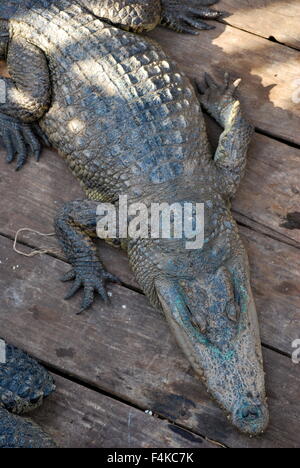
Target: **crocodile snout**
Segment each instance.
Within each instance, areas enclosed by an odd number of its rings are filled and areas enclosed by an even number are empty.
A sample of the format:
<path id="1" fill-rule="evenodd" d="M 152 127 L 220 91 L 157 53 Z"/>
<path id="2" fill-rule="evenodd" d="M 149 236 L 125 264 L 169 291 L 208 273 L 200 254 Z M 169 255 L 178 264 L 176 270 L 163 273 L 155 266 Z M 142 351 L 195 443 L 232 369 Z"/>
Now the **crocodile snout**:
<path id="1" fill-rule="evenodd" d="M 241 432 L 246 433 L 250 435 L 258 435 L 263 432 L 266 428 L 268 424 L 268 410 L 265 404 L 259 403 L 254 404 L 250 402 L 244 402 L 236 410 L 233 415 L 233 423 Z"/>

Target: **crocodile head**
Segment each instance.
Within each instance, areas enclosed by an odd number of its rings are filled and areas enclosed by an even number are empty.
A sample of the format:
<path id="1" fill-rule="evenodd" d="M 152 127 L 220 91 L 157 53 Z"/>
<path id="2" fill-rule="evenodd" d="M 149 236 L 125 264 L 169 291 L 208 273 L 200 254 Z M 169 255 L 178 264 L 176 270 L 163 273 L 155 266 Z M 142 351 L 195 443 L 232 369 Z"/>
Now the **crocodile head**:
<path id="1" fill-rule="evenodd" d="M 268 420 L 261 349 L 255 306 L 248 278 L 248 271 L 240 271 L 238 276 L 230 267 L 222 266 L 213 273 L 192 277 L 178 281 L 173 278 L 161 277 L 156 279 L 155 284 L 157 294 L 166 317 L 173 330 L 178 341 L 196 371 L 203 379 L 209 392 L 213 397 L 228 414 L 231 421 L 240 431 L 253 435 L 257 435 L 265 430 Z"/>
<path id="2" fill-rule="evenodd" d="M 135 247 L 131 261 L 138 280 L 153 304 L 162 309 L 181 347 L 196 372 L 203 380 L 209 393 L 224 410 L 235 427 L 245 434 L 258 435 L 264 431 L 268 423 L 268 413 L 265 390 L 263 364 L 257 317 L 249 279 L 249 270 L 247 256 L 240 243 L 235 255 L 229 255 L 225 260 L 217 254 L 218 262 L 209 261 L 198 251 L 185 251 L 177 245 L 165 244 L 164 249 L 159 242 L 151 247 L 146 243 L 142 248 Z M 143 261 L 137 266 L 137 259 L 143 257 Z"/>

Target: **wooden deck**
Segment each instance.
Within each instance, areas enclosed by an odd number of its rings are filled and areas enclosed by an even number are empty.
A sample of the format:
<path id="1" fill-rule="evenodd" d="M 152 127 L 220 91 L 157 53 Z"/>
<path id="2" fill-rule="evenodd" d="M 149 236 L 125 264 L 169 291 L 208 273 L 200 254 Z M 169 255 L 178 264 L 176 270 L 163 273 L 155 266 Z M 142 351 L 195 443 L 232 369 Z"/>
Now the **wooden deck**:
<path id="1" fill-rule="evenodd" d="M 26 350 L 49 368 L 57 380 L 57 392 L 46 401 L 43 407 L 32 414 L 32 418 L 42 425 L 62 447 L 185 447 L 200 448 L 221 447 L 300 447 L 300 365 L 293 364 L 291 358 L 293 340 L 300 338 L 300 62 L 299 0 L 223 0 L 219 8 L 234 13 L 223 22 L 217 22 L 215 30 L 201 33 L 198 37 L 182 36 L 163 29 L 151 33 L 180 64 L 190 77 L 201 77 L 204 71 L 212 72 L 218 79 L 225 69 L 243 78 L 240 92 L 247 113 L 256 125 L 257 130 L 250 150 L 247 174 L 234 203 L 234 212 L 249 253 L 252 271 L 252 280 L 261 326 L 271 418 L 270 427 L 264 436 L 252 439 L 239 434 L 228 422 L 219 408 L 209 399 L 204 388 L 183 356 L 160 313 L 152 309 L 133 278 L 125 255 L 99 242 L 102 257 L 108 269 L 123 280 L 122 286 L 111 286 L 111 307 L 106 307 L 98 300 L 92 310 L 80 316 L 75 315 L 79 305 L 79 298 L 64 303 L 65 286 L 58 279 L 69 267 L 61 255 L 42 255 L 32 258 L 23 257 L 13 252 L 13 237 L 19 228 L 28 227 L 43 232 L 51 232 L 54 213 L 64 202 L 83 196 L 80 187 L 63 162 L 54 151 L 45 150 L 39 165 L 31 160 L 19 174 L 5 164 L 3 150 L 0 159 L 0 289 L 1 335 L 8 341 Z M 31 234 L 23 237 L 18 247 L 26 251 L 43 246 L 58 249 L 54 238 L 42 239 Z M 215 145 L 218 129 L 209 121 L 210 135 Z M 150 409 L 154 415 L 145 414 Z"/>

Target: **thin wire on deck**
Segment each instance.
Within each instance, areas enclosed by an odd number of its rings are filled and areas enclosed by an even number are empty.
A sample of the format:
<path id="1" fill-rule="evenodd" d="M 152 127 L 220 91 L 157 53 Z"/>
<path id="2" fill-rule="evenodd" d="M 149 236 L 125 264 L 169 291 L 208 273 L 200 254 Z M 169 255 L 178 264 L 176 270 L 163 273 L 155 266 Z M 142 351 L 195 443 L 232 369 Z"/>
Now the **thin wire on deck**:
<path id="1" fill-rule="evenodd" d="M 61 252 L 57 250 L 47 249 L 46 248 L 38 250 L 33 250 L 33 251 L 29 253 L 23 252 L 17 249 L 17 245 L 19 234 L 22 232 L 31 232 L 35 234 L 39 235 L 43 237 L 48 237 L 56 235 L 54 234 L 56 233 L 51 233 L 47 234 L 39 232 L 29 228 L 21 228 L 16 232 L 13 246 L 13 250 L 17 253 L 23 256 L 28 257 L 32 257 L 36 255 L 43 254 L 54 254 L 56 255 Z"/>

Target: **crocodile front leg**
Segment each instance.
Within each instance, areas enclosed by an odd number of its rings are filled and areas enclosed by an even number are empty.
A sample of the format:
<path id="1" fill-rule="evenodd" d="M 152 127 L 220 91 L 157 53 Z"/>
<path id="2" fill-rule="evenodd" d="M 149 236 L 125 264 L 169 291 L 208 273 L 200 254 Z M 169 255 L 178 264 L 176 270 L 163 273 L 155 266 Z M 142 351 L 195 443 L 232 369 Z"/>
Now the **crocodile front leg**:
<path id="1" fill-rule="evenodd" d="M 42 51 L 33 45 L 15 36 L 9 46 L 7 58 L 7 63 L 11 78 L 2 78 L 2 87 L 5 91 L 0 108 L 0 134 L 7 152 L 7 162 L 11 163 L 17 153 L 17 169 L 19 169 L 25 164 L 29 150 L 35 157 L 38 161 L 41 151 L 41 144 L 39 140 L 42 134 L 37 122 L 44 114 L 47 110 L 50 104 L 50 80 L 48 67 L 46 59 Z"/>
<path id="2" fill-rule="evenodd" d="M 136 32 L 148 31 L 156 27 L 160 23 L 161 15 L 161 4 L 160 0 L 100 0 L 79 0 L 89 10 L 102 19 L 106 20 L 119 27 Z"/>
<path id="3" fill-rule="evenodd" d="M 231 84 L 229 76 L 226 72 L 223 86 L 218 85 L 209 75 L 206 75 L 206 81 L 205 85 L 197 84 L 201 93 L 200 99 L 203 106 L 208 112 L 224 129 L 221 135 L 216 153 L 214 159 L 220 178 L 220 185 L 224 195 L 232 198 L 235 194 L 245 171 L 247 154 L 248 149 L 254 129 L 243 115 L 239 100 L 234 97 L 235 91 L 241 80 L 237 80 Z"/>
<path id="4" fill-rule="evenodd" d="M 224 16 L 225 12 L 215 11 L 207 7 L 216 3 L 220 0 L 118 0 L 104 0 L 100 2 L 99 0 L 79 0 L 89 10 L 102 19 L 107 20 L 113 24 L 124 29 L 139 32 L 148 31 L 154 28 L 160 23 L 178 32 L 182 32 L 194 34 L 198 34 L 198 30 L 211 29 L 215 26 L 209 25 L 202 20 L 211 20 Z"/>
<path id="5" fill-rule="evenodd" d="M 96 213 L 97 211 L 98 202 L 87 200 L 78 200 L 66 204 L 58 215 L 55 220 L 55 226 L 56 234 L 61 244 L 67 258 L 74 268 L 62 278 L 62 281 L 74 280 L 74 284 L 65 299 L 73 297 L 80 288 L 84 287 L 84 294 L 80 312 L 82 312 L 87 309 L 93 304 L 95 291 L 98 293 L 104 301 L 108 301 L 105 285 L 106 281 L 119 282 L 118 278 L 106 271 L 98 258 L 96 248 L 91 238 L 96 237 L 97 217 Z"/>

